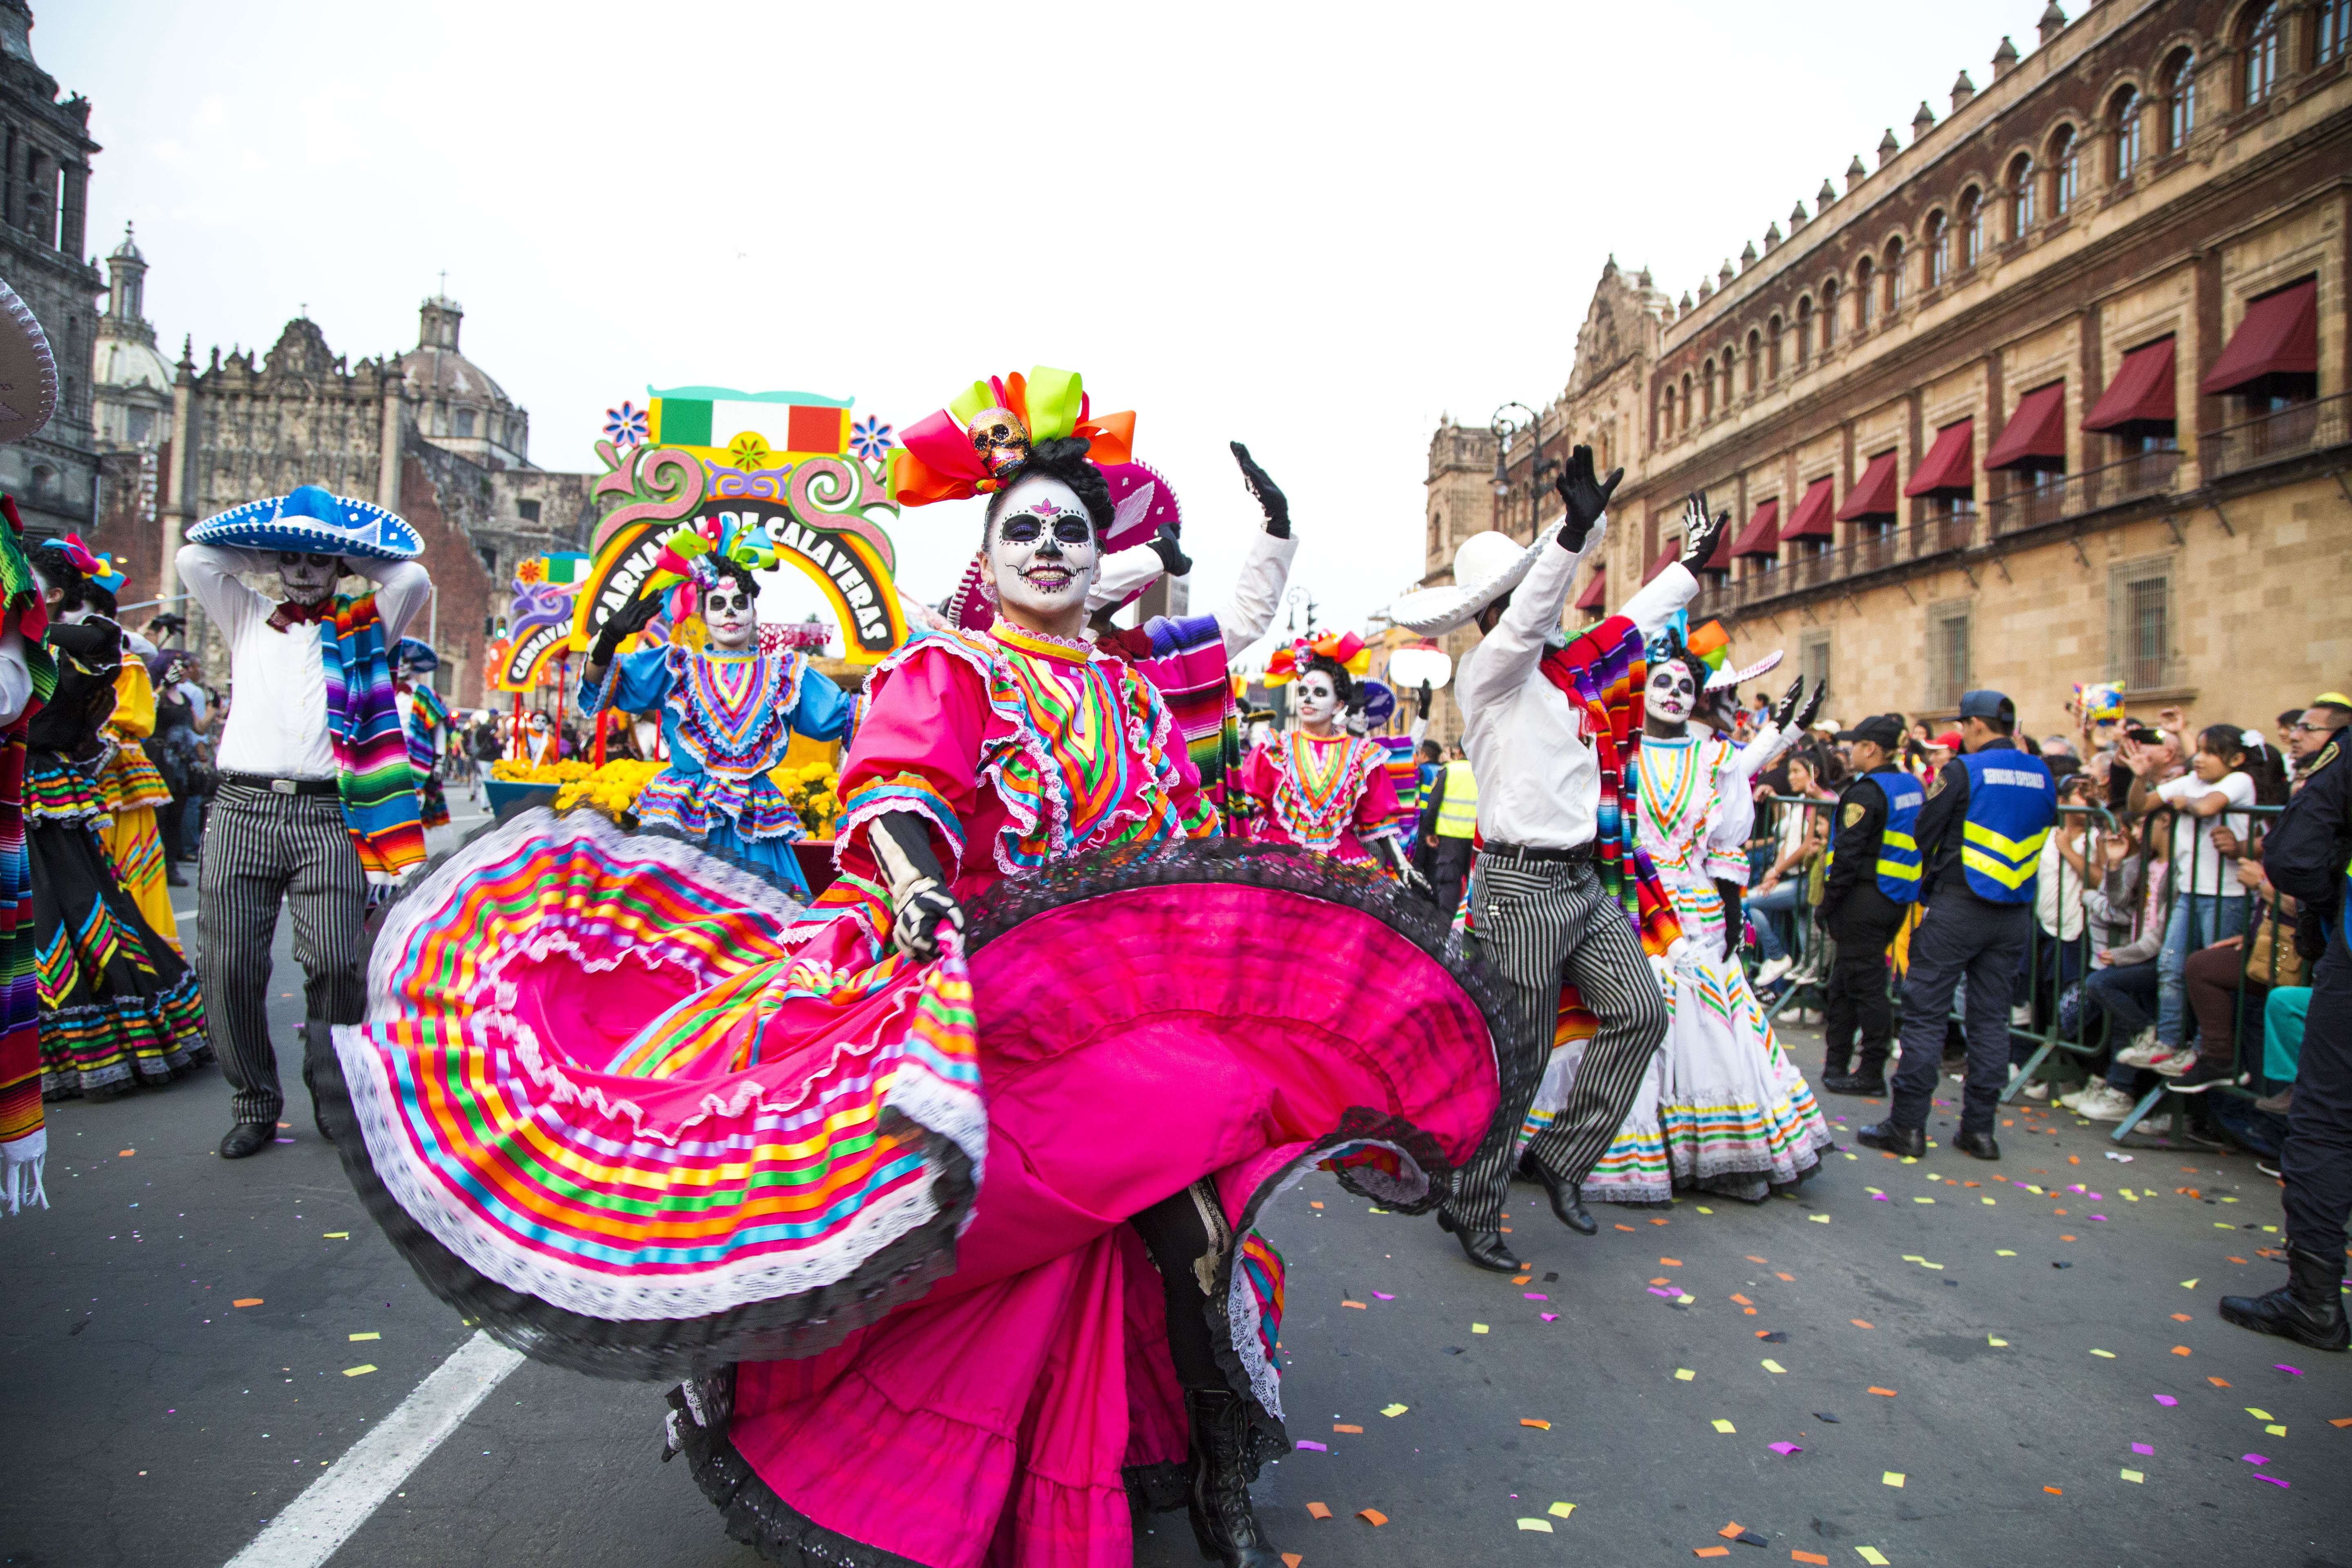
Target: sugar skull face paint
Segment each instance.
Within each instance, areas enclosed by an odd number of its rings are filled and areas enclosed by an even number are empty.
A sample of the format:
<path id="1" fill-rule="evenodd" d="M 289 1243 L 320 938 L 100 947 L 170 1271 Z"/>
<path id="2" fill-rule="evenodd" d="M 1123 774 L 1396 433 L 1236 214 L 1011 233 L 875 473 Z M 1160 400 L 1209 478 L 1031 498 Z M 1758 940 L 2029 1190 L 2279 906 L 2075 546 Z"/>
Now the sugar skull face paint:
<path id="1" fill-rule="evenodd" d="M 1082 605 L 1099 572 L 1101 551 L 1092 519 L 1075 490 L 1059 479 L 1039 475 L 1015 483 L 988 530 L 983 565 L 1003 605 L 1049 619 Z"/>
<path id="2" fill-rule="evenodd" d="M 754 596 L 731 576 L 721 575 L 716 584 L 701 593 L 699 609 L 713 647 L 728 651 L 739 651 L 750 647 L 756 634 L 757 619 Z"/>
<path id="3" fill-rule="evenodd" d="M 1301 723 L 1319 730 L 1335 722 L 1343 703 L 1335 681 L 1328 670 L 1311 669 L 1297 679 L 1294 686 L 1293 707 Z"/>
<path id="4" fill-rule="evenodd" d="M 341 573 L 342 562 L 339 555 L 289 552 L 278 552 L 277 568 L 287 598 L 299 604 L 310 604 L 325 597 L 333 588 Z"/>
<path id="5" fill-rule="evenodd" d="M 1667 722 L 1682 723 L 1689 719 L 1696 706 L 1698 693 L 1697 684 L 1687 664 L 1678 659 L 1660 663 L 1652 669 L 1645 689 L 1646 710 L 1649 714 Z"/>

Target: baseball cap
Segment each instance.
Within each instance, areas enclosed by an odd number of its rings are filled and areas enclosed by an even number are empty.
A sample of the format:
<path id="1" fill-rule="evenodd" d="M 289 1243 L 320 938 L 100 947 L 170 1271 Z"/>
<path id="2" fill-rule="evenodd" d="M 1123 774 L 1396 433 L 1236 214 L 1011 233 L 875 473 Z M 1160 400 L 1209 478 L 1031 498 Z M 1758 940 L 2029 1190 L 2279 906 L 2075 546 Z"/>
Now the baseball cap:
<path id="1" fill-rule="evenodd" d="M 1869 742 L 1890 752 L 1899 747 L 1905 733 L 1900 717 L 1893 714 L 1872 715 L 1863 721 L 1853 730 L 1839 732 L 1835 738 L 1842 742 Z"/>
<path id="2" fill-rule="evenodd" d="M 1927 743 L 1931 746 L 1952 751 L 1961 750 L 1964 745 L 1964 737 L 1958 731 L 1948 731 L 1932 738 Z"/>
<path id="3" fill-rule="evenodd" d="M 2319 694 L 2309 706 L 2329 706 L 2345 710 L 2352 710 L 2352 697 L 2337 691 L 2329 691 Z"/>
<path id="4" fill-rule="evenodd" d="M 2011 724 L 2015 723 L 2016 710 L 2013 701 L 2004 694 L 1986 688 L 1966 691 L 1960 700 L 1958 716 L 1962 719 L 1976 718 Z"/>

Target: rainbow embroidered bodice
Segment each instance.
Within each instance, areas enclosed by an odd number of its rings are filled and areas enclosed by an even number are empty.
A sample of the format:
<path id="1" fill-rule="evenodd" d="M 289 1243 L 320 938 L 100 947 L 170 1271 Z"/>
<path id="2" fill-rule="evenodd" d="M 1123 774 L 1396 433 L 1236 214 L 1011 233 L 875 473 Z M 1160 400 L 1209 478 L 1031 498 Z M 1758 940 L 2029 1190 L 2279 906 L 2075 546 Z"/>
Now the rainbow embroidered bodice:
<path id="1" fill-rule="evenodd" d="M 676 750 L 685 750 L 707 772 L 742 775 L 766 772 L 781 762 L 792 736 L 791 716 L 797 703 L 806 658 L 795 650 L 782 648 L 742 656 L 714 656 L 675 647 L 668 652 L 674 677 L 666 703 Z"/>
<path id="2" fill-rule="evenodd" d="M 1267 750 L 1276 778 L 1271 804 L 1274 815 L 1293 841 L 1318 853 L 1339 854 L 1355 847 L 1349 842 L 1357 812 L 1373 771 L 1387 765 L 1386 750 L 1371 739 L 1339 734 L 1320 738 L 1295 729 Z"/>

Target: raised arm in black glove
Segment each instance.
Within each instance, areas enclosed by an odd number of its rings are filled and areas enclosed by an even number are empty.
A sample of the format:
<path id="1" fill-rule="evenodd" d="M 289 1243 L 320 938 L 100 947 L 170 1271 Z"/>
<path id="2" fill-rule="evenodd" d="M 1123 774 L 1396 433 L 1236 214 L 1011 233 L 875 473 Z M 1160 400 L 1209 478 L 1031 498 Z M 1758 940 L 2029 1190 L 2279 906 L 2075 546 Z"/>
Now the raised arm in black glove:
<path id="1" fill-rule="evenodd" d="M 1430 716 L 1433 695 L 1432 683 L 1425 679 L 1420 684 L 1416 696 L 1416 718 L 1425 721 Z"/>
<path id="2" fill-rule="evenodd" d="M 1163 523 L 1150 544 L 1161 559 L 1166 574 L 1171 577 L 1181 577 L 1189 574 L 1192 568 L 1192 561 L 1182 551 L 1174 525 Z"/>
<path id="3" fill-rule="evenodd" d="M 600 672 L 609 667 L 623 641 L 644 629 L 661 614 L 662 595 L 656 594 L 643 595 L 634 600 L 611 618 L 601 630 L 592 650 L 590 670 Z"/>
<path id="4" fill-rule="evenodd" d="M 1557 535 L 1559 545 L 1572 553 L 1582 550 L 1595 522 L 1601 518 L 1624 471 L 1622 468 L 1612 470 L 1604 479 L 1596 477 L 1591 447 L 1580 445 L 1574 447 L 1570 460 L 1555 485 L 1568 510 Z"/>
<path id="5" fill-rule="evenodd" d="M 1684 520 L 1685 537 L 1680 563 L 1694 572 L 1712 557 L 1731 518 L 1728 510 L 1710 516 L 1704 491 L 1692 493 L 1687 501 Z"/>
<path id="6" fill-rule="evenodd" d="M 1788 721 L 1782 721 L 1780 726 L 1783 735 L 1807 731 L 1818 718 L 1824 702 L 1826 684 L 1815 687 L 1807 700 L 1794 717 L 1795 731 L 1791 730 Z"/>
<path id="7" fill-rule="evenodd" d="M 1265 530 L 1272 537 L 1285 540 L 1291 536 L 1286 498 L 1262 468 L 1255 462 L 1245 446 L 1238 441 L 1232 441 L 1229 446 L 1241 469 L 1245 484 L 1265 512 Z"/>
<path id="8" fill-rule="evenodd" d="M 1802 699 L 1805 684 L 1804 679 L 1801 673 L 1792 682 L 1781 700 L 1771 711 L 1771 722 L 1784 735 L 1788 733 L 1790 724 Z"/>
<path id="9" fill-rule="evenodd" d="M 871 820 L 868 845 L 888 882 L 895 918 L 890 940 L 903 953 L 926 962 L 939 954 L 938 933 L 942 925 L 961 932 L 966 921 L 962 910 L 947 888 L 946 878 L 931 846 L 926 819 L 912 812 L 887 812 Z"/>

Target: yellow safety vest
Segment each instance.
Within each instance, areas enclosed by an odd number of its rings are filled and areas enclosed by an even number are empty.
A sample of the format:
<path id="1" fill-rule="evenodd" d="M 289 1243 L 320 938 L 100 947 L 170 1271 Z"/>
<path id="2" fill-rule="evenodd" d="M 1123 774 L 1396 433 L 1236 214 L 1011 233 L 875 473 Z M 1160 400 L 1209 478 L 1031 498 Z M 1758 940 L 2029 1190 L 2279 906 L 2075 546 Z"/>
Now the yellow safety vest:
<path id="1" fill-rule="evenodd" d="M 1436 837 L 1465 839 L 1474 837 L 1476 827 L 1477 786 L 1469 763 L 1465 760 L 1447 763 L 1444 775 L 1444 793 L 1434 833 Z"/>

